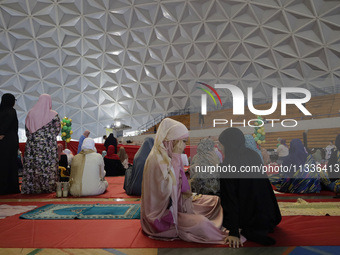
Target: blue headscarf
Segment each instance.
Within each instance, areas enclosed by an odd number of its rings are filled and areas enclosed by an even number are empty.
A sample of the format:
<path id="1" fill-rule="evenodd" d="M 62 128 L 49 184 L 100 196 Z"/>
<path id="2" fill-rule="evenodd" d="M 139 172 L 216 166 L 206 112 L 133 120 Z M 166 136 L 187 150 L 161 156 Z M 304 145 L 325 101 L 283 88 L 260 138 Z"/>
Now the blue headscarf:
<path id="1" fill-rule="evenodd" d="M 150 137 L 147 137 L 137 152 L 134 157 L 132 171 L 131 170 L 131 175 L 128 179 L 126 184 L 124 188 L 125 189 L 127 194 L 130 195 L 141 195 L 141 190 L 143 175 L 144 168 L 145 162 L 154 144 L 154 138 Z M 127 178 L 127 176 L 124 177 Z"/>
<path id="2" fill-rule="evenodd" d="M 246 135 L 245 136 L 245 147 L 250 149 L 258 153 L 261 159 L 262 163 L 264 162 L 263 159 L 262 153 L 261 152 L 257 147 L 256 143 L 253 136 L 248 134 Z"/>
<path id="3" fill-rule="evenodd" d="M 304 165 L 306 161 L 308 154 L 301 140 L 299 139 L 292 139 L 290 143 L 289 154 L 288 156 L 284 158 L 282 165 L 287 166 L 293 165 L 297 166 Z"/>
<path id="4" fill-rule="evenodd" d="M 281 139 L 280 142 L 281 144 L 287 147 L 289 146 L 286 144 L 286 140 L 285 139 Z"/>

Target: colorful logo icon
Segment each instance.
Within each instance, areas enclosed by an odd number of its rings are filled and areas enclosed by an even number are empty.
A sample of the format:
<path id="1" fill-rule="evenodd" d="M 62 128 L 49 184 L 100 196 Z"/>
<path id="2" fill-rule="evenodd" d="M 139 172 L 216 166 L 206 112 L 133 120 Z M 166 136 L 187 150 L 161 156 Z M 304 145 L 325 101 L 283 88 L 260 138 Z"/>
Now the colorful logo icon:
<path id="1" fill-rule="evenodd" d="M 214 93 L 217 97 L 222 107 L 222 102 L 220 97 L 216 90 L 211 86 L 205 83 L 199 82 L 197 82 L 197 83 L 207 87 L 208 88 L 212 91 L 214 92 Z M 214 102 L 215 106 L 217 106 L 216 100 L 215 99 L 211 92 L 209 90 L 199 87 L 197 87 L 197 88 L 202 90 L 208 94 L 212 99 Z"/>
<path id="2" fill-rule="evenodd" d="M 211 97 L 214 102 L 215 106 L 217 106 L 217 103 L 212 93 L 208 90 L 204 88 L 198 87 L 197 88 L 202 90 L 202 91 L 206 92 L 206 94 L 202 94 L 201 97 L 201 113 L 202 115 L 206 115 L 207 113 L 207 94 Z M 206 87 L 212 91 L 214 92 L 214 93 L 217 97 L 222 107 L 222 102 L 220 97 L 216 90 L 211 86 L 205 83 L 200 82 L 196 82 Z"/>

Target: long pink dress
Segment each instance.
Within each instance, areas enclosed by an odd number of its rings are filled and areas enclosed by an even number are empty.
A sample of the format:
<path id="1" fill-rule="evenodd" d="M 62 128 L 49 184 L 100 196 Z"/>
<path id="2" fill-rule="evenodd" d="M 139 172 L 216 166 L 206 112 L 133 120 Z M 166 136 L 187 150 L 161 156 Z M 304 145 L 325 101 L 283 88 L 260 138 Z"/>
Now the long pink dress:
<path id="1" fill-rule="evenodd" d="M 146 160 L 143 177 L 142 190 L 141 215 L 141 223 L 143 231 L 149 236 L 153 238 L 171 240 L 176 239 L 180 239 L 191 242 L 223 244 L 224 240 L 227 236 L 227 232 L 221 230 L 223 215 L 219 197 L 215 196 L 203 196 L 193 201 L 192 195 L 188 181 L 184 173 L 184 169 L 181 159 L 181 154 L 172 153 L 173 145 L 174 141 L 188 137 L 188 131 L 182 123 L 167 118 L 162 121 L 157 132 L 154 146 Z"/>

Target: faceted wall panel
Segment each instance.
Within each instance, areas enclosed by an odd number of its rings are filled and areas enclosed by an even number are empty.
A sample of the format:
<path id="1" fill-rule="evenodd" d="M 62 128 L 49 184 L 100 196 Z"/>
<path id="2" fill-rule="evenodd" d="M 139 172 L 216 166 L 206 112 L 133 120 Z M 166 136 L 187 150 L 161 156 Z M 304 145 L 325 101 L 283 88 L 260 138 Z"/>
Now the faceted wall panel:
<path id="1" fill-rule="evenodd" d="M 81 1 L 67 0 L 0 0 L 0 96 L 7 92 L 13 93 L 18 99 L 16 107 L 22 128 L 27 113 L 37 100 L 41 93 L 49 93 L 53 99 L 53 107 L 62 116 L 73 118 L 73 138 L 77 139 L 85 129 L 89 129 L 94 137 L 104 135 L 106 126 L 118 120 L 136 129 L 157 115 L 192 106 L 189 101 L 200 94 L 196 87 L 198 81 L 212 85 L 216 83 L 233 83 L 245 91 L 248 86 L 254 87 L 254 97 L 265 101 L 270 94 L 272 87 L 291 86 L 305 87 L 317 94 L 339 92 L 340 62 L 340 2 L 336 0 L 197 0 L 85 0 Z M 229 100 L 228 95 L 221 91 L 222 100 Z"/>

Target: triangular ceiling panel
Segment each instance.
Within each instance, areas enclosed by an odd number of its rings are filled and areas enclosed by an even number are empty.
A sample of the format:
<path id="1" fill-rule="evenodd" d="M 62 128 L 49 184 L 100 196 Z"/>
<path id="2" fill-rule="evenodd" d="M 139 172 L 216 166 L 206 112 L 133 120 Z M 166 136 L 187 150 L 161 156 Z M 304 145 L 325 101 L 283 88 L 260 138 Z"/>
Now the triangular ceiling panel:
<path id="1" fill-rule="evenodd" d="M 85 129 L 89 129 L 92 137 L 102 136 L 106 126 L 118 118 L 134 130 L 159 115 L 189 107 L 193 98 L 200 103 L 198 81 L 213 85 L 217 83 L 233 83 L 244 91 L 250 86 L 254 88 L 254 100 L 264 102 L 268 97 L 273 87 L 295 86 L 311 89 L 314 94 L 325 94 L 340 91 L 340 24 L 339 17 L 340 3 L 336 0 L 281 0 L 213 0 L 183 0 L 163 1 L 141 0 L 119 0 L 49 1 L 2 0 L 0 6 L 0 93 L 13 93 L 18 100 L 17 105 L 20 127 L 24 127 L 25 116 L 43 92 L 51 94 L 54 109 L 58 111 L 61 118 L 65 115 L 73 119 L 73 138 L 78 139 Z M 230 93 L 219 89 L 224 102 L 232 101 Z"/>

